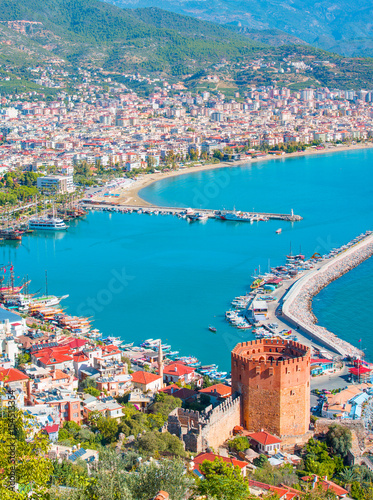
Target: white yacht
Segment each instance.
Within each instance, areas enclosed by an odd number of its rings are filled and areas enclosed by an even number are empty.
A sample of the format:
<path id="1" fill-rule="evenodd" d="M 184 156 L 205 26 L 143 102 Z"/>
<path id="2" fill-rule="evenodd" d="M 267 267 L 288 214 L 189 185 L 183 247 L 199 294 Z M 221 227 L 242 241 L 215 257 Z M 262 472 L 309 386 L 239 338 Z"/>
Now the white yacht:
<path id="1" fill-rule="evenodd" d="M 52 295 L 46 295 L 39 297 L 32 297 L 28 298 L 21 295 L 18 300 L 17 303 L 21 311 L 26 311 L 31 308 L 39 306 L 48 307 L 54 306 L 60 304 L 61 300 L 65 299 L 69 297 L 69 295 L 66 295 L 59 297 Z"/>
<path id="2" fill-rule="evenodd" d="M 29 220 L 29 229 L 40 230 L 54 230 L 52 231 L 66 230 L 67 226 L 62 219 L 53 217 L 49 218 L 41 217 L 37 217 Z"/>

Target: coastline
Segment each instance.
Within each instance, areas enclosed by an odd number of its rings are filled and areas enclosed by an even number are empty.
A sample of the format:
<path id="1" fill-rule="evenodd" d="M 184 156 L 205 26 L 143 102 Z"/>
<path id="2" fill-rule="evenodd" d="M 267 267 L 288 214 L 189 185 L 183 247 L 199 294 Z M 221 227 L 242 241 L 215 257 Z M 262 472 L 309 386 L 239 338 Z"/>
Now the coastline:
<path id="1" fill-rule="evenodd" d="M 278 156 L 268 156 L 251 160 L 246 158 L 236 162 L 227 162 L 208 165 L 202 165 L 198 167 L 191 167 L 175 171 L 165 173 L 149 174 L 144 176 L 132 184 L 125 192 L 126 201 L 116 199 L 113 205 L 126 205 L 149 206 L 151 205 L 139 196 L 139 191 L 144 188 L 158 181 L 163 179 L 205 170 L 211 170 L 221 168 L 231 168 L 242 165 L 248 165 L 262 161 L 267 161 L 280 159 L 295 158 L 302 156 L 306 156 L 332 153 L 373 148 L 373 143 L 371 142 L 362 145 L 358 144 L 357 145 L 336 147 L 320 150 L 308 150 L 304 152 L 295 153 Z M 299 334 L 303 333 L 305 338 L 323 344 L 327 349 L 342 355 L 349 355 L 360 357 L 364 354 L 358 348 L 339 338 L 333 333 L 328 331 L 324 328 L 316 325 L 317 319 L 312 311 L 312 300 L 318 293 L 330 283 L 357 266 L 372 255 L 373 251 L 371 253 L 338 275 L 330 279 L 317 288 L 308 298 L 304 305 L 304 310 L 309 313 L 313 321 L 310 323 L 302 325 L 302 321 L 299 318 L 283 316 L 291 323 L 299 326 Z M 325 261 L 313 272 L 320 272 L 327 264 L 336 262 L 335 257 L 326 262 Z M 298 283 L 304 278 L 311 276 L 312 272 L 299 279 Z M 342 252 L 338 257 L 342 257 L 346 256 L 346 252 Z M 291 284 L 297 286 L 297 280 Z M 293 290 L 289 287 L 289 296 Z M 351 251 L 356 247 L 354 246 L 347 251 Z M 131 195 L 136 198 L 128 199 Z"/>
<path id="2" fill-rule="evenodd" d="M 283 301 L 282 315 L 290 322 L 297 325 L 300 330 L 310 337 L 322 342 L 343 356 L 352 356 L 361 358 L 365 355 L 361 350 L 347 342 L 325 328 L 317 325 L 317 319 L 312 310 L 312 302 L 315 296 L 325 287 L 362 263 L 373 255 L 373 234 L 368 234 L 365 238 L 346 250 L 324 263 L 317 269 L 307 274 L 294 283 Z"/>
<path id="3" fill-rule="evenodd" d="M 354 145 L 329 148 L 318 150 L 309 148 L 306 151 L 293 153 L 286 153 L 282 155 L 269 155 L 259 158 L 247 158 L 232 162 L 223 162 L 212 164 L 208 164 L 195 167 L 189 167 L 164 173 L 159 173 L 147 174 L 137 180 L 128 188 L 115 200 L 115 204 L 126 205 L 134 205 L 146 207 L 153 205 L 143 199 L 140 195 L 141 190 L 160 180 L 187 174 L 222 168 L 233 168 L 238 166 L 272 160 L 281 160 L 291 158 L 296 158 L 306 156 L 316 155 L 373 148 L 373 142 L 369 142 L 362 145 L 358 144 Z"/>

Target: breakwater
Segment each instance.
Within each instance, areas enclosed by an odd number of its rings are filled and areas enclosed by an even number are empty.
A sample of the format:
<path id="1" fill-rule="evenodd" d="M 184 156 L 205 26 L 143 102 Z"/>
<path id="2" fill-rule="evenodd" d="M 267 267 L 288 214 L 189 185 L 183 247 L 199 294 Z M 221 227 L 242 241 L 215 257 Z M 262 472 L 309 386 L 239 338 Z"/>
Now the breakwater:
<path id="1" fill-rule="evenodd" d="M 297 281 L 296 281 L 283 300 L 282 312 L 282 316 L 312 338 L 320 342 L 326 346 L 344 357 L 349 356 L 361 358 L 364 354 L 362 351 L 343 340 L 325 328 L 316 324 L 317 320 L 312 311 L 312 300 L 320 291 L 330 283 L 343 275 L 373 255 L 373 233 L 367 232 L 364 238 L 354 245 L 336 255 L 323 264 L 319 268 L 308 273 Z"/>
<path id="2" fill-rule="evenodd" d="M 149 205 L 145 207 L 140 205 L 122 205 L 117 202 L 109 200 L 98 203 L 97 201 L 83 200 L 83 206 L 85 210 L 101 210 L 118 212 L 122 213 L 135 212 L 141 214 L 147 214 L 176 215 L 178 216 L 187 214 L 186 209 L 181 207 L 176 207 Z M 242 215 L 244 220 L 252 218 L 254 220 L 280 220 L 293 222 L 302 220 L 303 218 L 299 215 L 294 214 L 293 211 L 289 213 L 248 212 L 239 211 L 238 214 Z M 228 214 L 232 215 L 236 213 L 235 211 L 227 210 L 222 211 L 211 209 L 187 209 L 193 212 L 205 215 L 209 218 L 220 219 L 222 214 Z M 235 220 L 237 223 L 240 219 Z"/>

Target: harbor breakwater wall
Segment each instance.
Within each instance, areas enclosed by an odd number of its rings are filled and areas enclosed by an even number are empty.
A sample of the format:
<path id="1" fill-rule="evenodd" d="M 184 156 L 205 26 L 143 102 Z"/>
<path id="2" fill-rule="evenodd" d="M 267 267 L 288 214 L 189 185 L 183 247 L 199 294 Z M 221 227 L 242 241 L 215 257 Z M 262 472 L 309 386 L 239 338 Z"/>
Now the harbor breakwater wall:
<path id="1" fill-rule="evenodd" d="M 356 244 L 344 251 L 343 251 L 316 270 L 309 272 L 295 283 L 284 298 L 282 309 L 282 314 L 288 321 L 296 326 L 307 335 L 316 341 L 344 357 L 348 356 L 361 358 L 365 354 L 360 350 L 353 346 L 325 328 L 316 324 L 317 320 L 312 311 L 312 300 L 320 291 L 330 283 L 343 275 L 373 255 L 373 234 L 369 234 Z"/>

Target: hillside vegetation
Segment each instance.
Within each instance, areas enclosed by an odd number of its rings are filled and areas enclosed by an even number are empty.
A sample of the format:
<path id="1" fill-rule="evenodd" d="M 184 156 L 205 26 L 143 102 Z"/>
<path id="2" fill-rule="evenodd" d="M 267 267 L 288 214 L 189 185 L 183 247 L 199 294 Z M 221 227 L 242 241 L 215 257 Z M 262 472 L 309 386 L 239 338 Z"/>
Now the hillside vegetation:
<path id="1" fill-rule="evenodd" d="M 246 87 L 253 84 L 259 85 L 270 84 L 303 86 L 307 85 L 356 88 L 372 88 L 373 60 L 361 58 L 346 58 L 314 48 L 303 41 L 278 30 L 268 30 L 260 31 L 243 27 L 224 26 L 157 8 L 124 9 L 96 0 L 1 0 L 0 9 L 0 82 L 4 73 L 4 80 L 0 85 L 10 90 L 13 84 L 6 80 L 7 76 L 22 82 L 21 87 L 25 88 L 25 82 L 30 75 L 28 68 L 32 65 L 43 64 L 64 64 L 72 73 L 78 68 L 100 69 L 110 74 L 135 73 L 158 75 L 177 80 L 186 78 L 186 82 L 201 70 L 215 74 L 228 86 Z M 293 71 L 291 63 L 303 60 L 308 68 L 297 72 Z M 260 61 L 254 64 L 258 69 L 252 70 L 253 60 Z M 40 23 L 30 25 L 26 22 Z"/>
<path id="2" fill-rule="evenodd" d="M 131 11 L 124 10 L 106 3 L 94 0 L 6 0 L 0 3 L 0 19 L 4 21 L 21 20 L 41 22 L 44 28 L 54 35 L 54 53 L 67 58 L 74 63 L 91 58 L 94 63 L 103 64 L 108 69 L 124 70 L 129 69 L 155 71 L 176 74 L 184 74 L 204 65 L 219 61 L 223 57 L 235 60 L 251 54 L 254 49 L 261 47 L 260 44 L 218 25 L 162 11 L 158 9 Z M 30 37 L 34 41 L 40 40 L 40 35 Z"/>
<path id="3" fill-rule="evenodd" d="M 203 19 L 223 24 L 232 23 L 253 29 L 267 29 L 276 28 L 318 47 L 336 52 L 346 56 L 373 56 L 373 32 L 372 28 L 373 4 L 371 0 L 356 0 L 352 2 L 348 0 L 294 0 L 287 2 L 280 0 L 215 0 L 209 1 L 199 0 L 105 0 L 121 7 L 128 8 L 155 6 L 164 9 L 197 17 Z"/>

